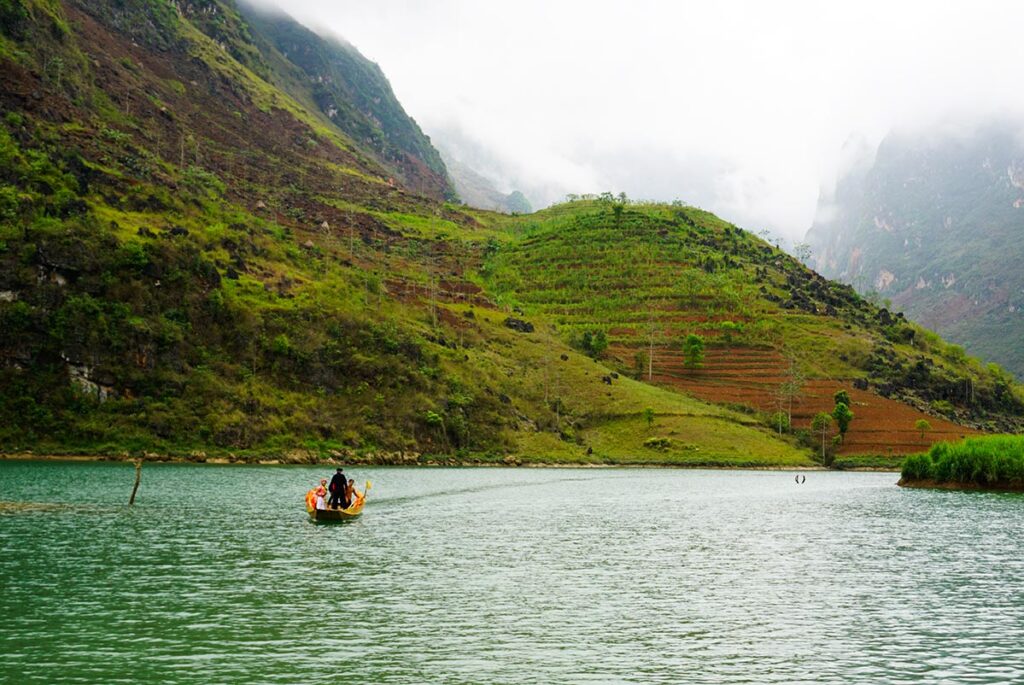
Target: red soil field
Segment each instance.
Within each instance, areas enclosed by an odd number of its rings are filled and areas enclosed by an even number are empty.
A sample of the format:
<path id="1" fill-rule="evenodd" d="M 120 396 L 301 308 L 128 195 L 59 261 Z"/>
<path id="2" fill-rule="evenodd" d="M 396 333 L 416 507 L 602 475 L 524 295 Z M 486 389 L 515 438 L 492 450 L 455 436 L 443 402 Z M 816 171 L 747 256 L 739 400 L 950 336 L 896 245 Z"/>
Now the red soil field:
<path id="1" fill-rule="evenodd" d="M 960 439 L 980 432 L 922 412 L 904 403 L 854 388 L 851 379 L 812 379 L 805 383 L 800 393 L 793 398 L 793 428 L 809 428 L 813 416 L 819 412 L 831 412 L 834 406 L 833 394 L 843 388 L 850 394 L 854 416 L 844 442 L 837 452 L 842 455 L 899 455 L 923 451 L 935 442 Z M 706 349 L 704 365 L 699 369 L 685 369 L 682 352 L 655 347 L 653 383 L 672 387 L 709 402 L 744 404 L 766 412 L 780 411 L 779 386 L 787 380 L 785 359 L 774 350 L 733 347 Z M 617 347 L 609 351 L 624 360 L 631 360 L 637 348 Z M 932 426 L 923 439 L 914 425 L 920 419 L 926 419 Z"/>

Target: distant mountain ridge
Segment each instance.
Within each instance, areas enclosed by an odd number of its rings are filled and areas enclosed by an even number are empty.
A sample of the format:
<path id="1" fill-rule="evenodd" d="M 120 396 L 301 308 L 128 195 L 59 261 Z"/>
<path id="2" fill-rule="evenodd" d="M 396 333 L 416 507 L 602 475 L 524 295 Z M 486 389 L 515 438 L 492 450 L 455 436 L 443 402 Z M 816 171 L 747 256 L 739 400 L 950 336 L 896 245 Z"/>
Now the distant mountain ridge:
<path id="1" fill-rule="evenodd" d="M 509 193 L 503 193 L 495 187 L 494 183 L 467 165 L 456 159 L 442 150 L 441 154 L 460 200 L 471 207 L 506 213 L 529 213 L 533 210 L 530 202 L 520 191 L 516 190 Z"/>
<path id="2" fill-rule="evenodd" d="M 1020 267 L 1024 252 L 1024 153 L 1019 122 L 994 122 L 972 130 L 923 135 L 891 134 L 881 143 L 873 161 L 853 170 L 841 178 L 832 197 L 821 198 L 818 215 L 806 238 L 813 251 L 813 265 L 821 274 L 853 284 L 862 293 L 875 292 L 924 325 L 961 344 L 971 352 L 1002 364 L 1019 377 L 1024 375 L 1024 269 Z"/>

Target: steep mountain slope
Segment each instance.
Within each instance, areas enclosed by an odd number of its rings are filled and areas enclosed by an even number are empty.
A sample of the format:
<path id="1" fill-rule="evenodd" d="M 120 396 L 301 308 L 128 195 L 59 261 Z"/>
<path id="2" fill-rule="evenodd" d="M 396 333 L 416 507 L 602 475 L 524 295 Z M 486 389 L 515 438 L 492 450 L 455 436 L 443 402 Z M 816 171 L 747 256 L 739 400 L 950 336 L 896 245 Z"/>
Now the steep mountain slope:
<path id="1" fill-rule="evenodd" d="M 1018 343 L 1024 334 L 1024 273 L 1019 266 L 1024 250 L 1019 234 L 1024 224 L 1024 148 L 1016 125 L 998 122 L 973 131 L 915 136 L 891 135 L 879 146 L 874 162 L 849 174 L 838 183 L 834 197 L 823 198 L 818 218 L 806 237 L 814 253 L 814 267 L 823 274 L 852 284 L 862 292 L 875 291 L 918 322 L 967 347 L 970 352 L 1000 363 L 1019 376 L 1024 373 L 1024 351 Z"/>
<path id="2" fill-rule="evenodd" d="M 438 199 L 452 199 L 455 192 L 447 177 L 445 166 L 429 139 L 406 113 L 394 94 L 388 81 L 378 65 L 368 60 L 353 46 L 339 38 L 322 38 L 286 15 L 243 2 L 239 6 L 261 56 L 270 67 L 269 80 L 301 103 L 309 104 L 356 142 L 371 150 L 377 160 L 394 173 L 404 186 Z"/>
<path id="3" fill-rule="evenodd" d="M 460 161 L 442 151 L 442 158 L 453 182 L 459 199 L 470 207 L 506 213 L 530 213 L 532 208 L 529 202 L 519 190 L 507 194 L 498 190 L 491 181 Z"/>
<path id="4" fill-rule="evenodd" d="M 972 361 L 925 330 L 864 301 L 851 288 L 830 283 L 763 241 L 705 212 L 686 207 L 627 205 L 609 199 L 575 202 L 515 220 L 518 240 L 496 252 L 486 264 L 487 284 L 500 301 L 555 323 L 567 338 L 585 347 L 600 333 L 607 338 L 612 361 L 620 371 L 712 401 L 743 404 L 767 412 L 792 409 L 794 427 L 807 428 L 814 413 L 833 410 L 833 394 L 843 388 L 851 394 L 855 416 L 841 454 L 897 454 L 916 451 L 932 440 L 970 434 L 966 426 L 1012 429 L 1020 425 L 1021 392 L 1005 374 Z M 684 350 L 687 335 L 701 335 L 707 347 L 704 363 L 687 367 Z M 924 438 L 914 425 L 926 419 L 933 428 Z M 798 389 L 783 394 L 784 385 L 795 381 Z"/>
<path id="5" fill-rule="evenodd" d="M 212 453 L 314 457 L 332 450 L 385 461 L 414 461 L 422 451 L 441 459 L 553 459 L 710 464 L 809 464 L 809 452 L 773 435 L 755 418 L 637 381 L 608 377 L 608 369 L 574 350 L 551 327 L 510 319 L 478 282 L 482 261 L 514 239 L 500 216 L 464 210 L 394 184 L 387 162 L 274 83 L 296 83 L 292 69 L 261 44 L 230 2 L 6 0 L 0 7 L 0 107 L 0 449 L 50 451 Z M 643 445 L 663 422 L 685 443 Z M 658 419 L 646 428 L 643 409 Z"/>

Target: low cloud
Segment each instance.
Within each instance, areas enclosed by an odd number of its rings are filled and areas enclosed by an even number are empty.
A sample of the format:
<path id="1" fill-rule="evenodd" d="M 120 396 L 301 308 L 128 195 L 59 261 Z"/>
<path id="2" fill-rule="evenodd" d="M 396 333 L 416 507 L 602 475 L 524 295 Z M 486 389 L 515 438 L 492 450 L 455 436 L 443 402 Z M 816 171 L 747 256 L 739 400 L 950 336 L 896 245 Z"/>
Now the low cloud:
<path id="1" fill-rule="evenodd" d="M 491 174 L 527 193 L 538 206 L 572 192 L 626 191 L 630 196 L 664 200 L 678 198 L 713 211 L 738 224 L 797 238 L 810 226 L 821 189 L 829 190 L 850 161 L 844 146 L 855 135 L 869 151 L 894 127 L 918 127 L 950 117 L 968 119 L 1024 110 L 1024 89 L 1014 87 L 1024 51 L 1018 28 L 1024 24 L 1024 4 L 1013 2 L 777 2 L 665 3 L 643 0 L 634 3 L 521 0 L 514 2 L 380 0 L 324 3 L 314 0 L 288 0 L 287 11 L 303 22 L 342 36 L 380 64 L 407 110 L 439 141 L 453 136 L 488 152 Z"/>

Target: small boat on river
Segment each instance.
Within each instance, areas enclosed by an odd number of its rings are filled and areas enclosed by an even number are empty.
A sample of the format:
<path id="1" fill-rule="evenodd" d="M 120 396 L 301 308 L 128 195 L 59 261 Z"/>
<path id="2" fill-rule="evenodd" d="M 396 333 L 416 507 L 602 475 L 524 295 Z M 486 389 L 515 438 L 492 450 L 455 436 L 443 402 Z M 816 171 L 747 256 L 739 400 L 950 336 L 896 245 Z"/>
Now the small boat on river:
<path id="1" fill-rule="evenodd" d="M 325 523 L 346 522 L 354 520 L 361 516 L 365 504 L 366 494 L 372 485 L 368 480 L 363 493 L 356 491 L 354 500 L 350 506 L 344 509 L 318 509 L 314 506 L 316 500 L 314 490 L 310 490 L 306 497 L 306 508 L 311 520 L 316 523 Z"/>

